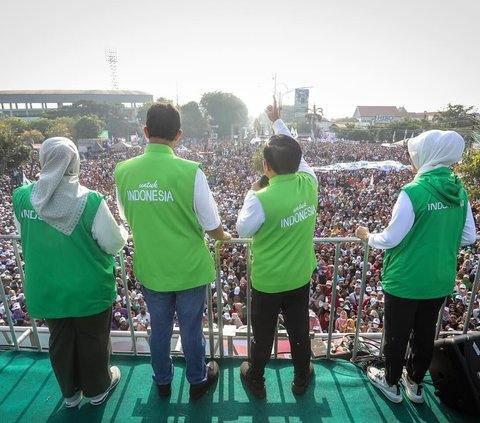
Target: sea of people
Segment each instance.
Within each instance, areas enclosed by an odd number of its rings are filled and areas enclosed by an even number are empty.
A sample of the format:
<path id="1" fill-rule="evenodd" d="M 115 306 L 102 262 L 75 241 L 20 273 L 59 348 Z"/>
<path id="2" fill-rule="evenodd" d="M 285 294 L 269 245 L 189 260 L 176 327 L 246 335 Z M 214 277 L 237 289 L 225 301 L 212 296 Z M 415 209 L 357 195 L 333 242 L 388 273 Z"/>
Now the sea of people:
<path id="1" fill-rule="evenodd" d="M 364 264 L 364 245 L 353 242 L 345 242 L 340 245 L 340 254 L 337 270 L 337 295 L 333 296 L 335 245 L 331 243 L 314 244 L 318 264 L 311 277 L 310 330 L 314 332 L 327 332 L 332 319 L 335 332 L 352 333 L 359 324 L 361 332 L 378 332 L 382 330 L 384 298 L 382 282 L 383 251 L 370 249 L 367 263 L 365 296 L 360 304 L 360 286 Z M 358 225 L 368 226 L 371 232 L 378 232 L 387 226 L 400 187 L 414 178 L 411 170 L 389 171 L 374 169 L 359 169 L 317 173 L 319 183 L 317 223 L 314 237 L 352 237 Z M 183 141 L 177 150 L 177 155 L 202 163 L 226 230 L 237 237 L 235 226 L 237 216 L 249 187 L 259 176 L 253 168 L 252 158 L 259 146 L 246 141 L 216 141 L 208 144 Z M 239 328 L 248 324 L 246 308 L 247 282 L 246 247 L 242 243 L 222 247 L 220 257 L 221 290 L 217 292 L 215 282 L 211 286 L 214 303 L 214 318 L 217 323 L 221 318 L 224 325 L 234 325 Z M 458 271 L 454 290 L 445 305 L 442 321 L 442 330 L 462 330 L 466 324 L 470 330 L 480 329 L 479 293 L 471 291 L 480 258 L 479 243 L 461 248 L 458 255 Z M 315 142 L 301 141 L 306 161 L 314 167 L 345 162 L 395 160 L 408 165 L 408 153 L 403 147 L 389 148 L 374 144 L 339 142 Z M 130 239 L 123 250 L 127 287 L 123 282 L 120 263 L 117 257 L 117 297 L 113 306 L 112 330 L 130 330 L 128 312 L 135 330 L 144 331 L 149 329 L 150 316 L 133 268 L 134 245 Z M 0 304 L 0 326 L 7 325 L 6 313 L 10 312 L 15 325 L 30 326 L 31 321 L 12 241 L 0 241 L 0 277 L 7 301 Z M 83 160 L 81 166 L 82 184 L 105 195 L 107 204 L 120 224 L 116 203 L 113 173 L 116 163 L 142 153 L 143 146 L 134 146 L 125 151 L 117 153 L 106 151 Z M 12 206 L 12 191 L 21 181 L 20 174 L 33 181 L 40 170 L 38 161 L 36 157 L 14 176 L 4 175 L 0 182 L 0 235 L 15 235 Z M 466 323 L 466 308 L 472 294 L 475 298 L 473 317 Z M 480 201 L 471 201 L 476 224 L 480 223 Z M 127 310 L 126 295 L 130 298 L 130 310 Z M 36 324 L 42 327 L 46 322 L 37 319 Z M 332 308 L 332 296 L 337 298 Z M 185 251 L 178 254 L 189 254 Z"/>

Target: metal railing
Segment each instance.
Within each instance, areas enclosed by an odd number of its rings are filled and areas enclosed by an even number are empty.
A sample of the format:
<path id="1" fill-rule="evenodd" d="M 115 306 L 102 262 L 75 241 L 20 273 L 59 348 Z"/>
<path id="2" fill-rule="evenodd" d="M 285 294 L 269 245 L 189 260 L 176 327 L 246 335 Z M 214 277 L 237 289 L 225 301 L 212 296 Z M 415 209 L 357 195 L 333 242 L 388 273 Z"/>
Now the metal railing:
<path id="1" fill-rule="evenodd" d="M 251 283 L 252 243 L 251 239 L 238 238 L 224 241 L 219 241 L 215 243 L 214 255 L 216 267 L 216 275 L 215 286 L 217 294 L 217 327 L 215 328 L 215 321 L 212 290 L 210 284 L 206 286 L 207 292 L 207 303 L 208 329 L 203 331 L 208 338 L 209 354 L 213 358 L 218 350 L 218 356 L 222 358 L 226 356 L 224 342 L 227 338 L 228 356 L 233 356 L 234 340 L 239 339 L 247 341 L 247 357 L 251 354 Z M 383 333 L 360 333 L 362 307 L 364 300 L 366 284 L 366 273 L 368 269 L 369 245 L 357 238 L 349 238 L 314 238 L 313 243 L 318 245 L 323 244 L 335 244 L 334 270 L 332 284 L 332 296 L 330 304 L 330 317 L 328 333 L 311 333 L 311 339 L 326 339 L 326 359 L 332 358 L 332 344 L 336 338 L 354 335 L 351 360 L 356 360 L 362 338 L 380 339 L 378 351 L 379 358 L 383 353 Z M 342 243 L 355 243 L 364 245 L 363 265 L 361 280 L 361 288 L 357 311 L 357 322 L 354 333 L 334 333 L 334 319 L 336 306 L 340 249 Z M 245 255 L 246 265 L 247 292 L 246 297 L 247 321 L 246 330 L 234 330 L 224 327 L 222 316 L 222 285 L 220 256 L 222 246 L 245 245 L 246 251 Z M 0 298 L 4 304 L 8 327 L 0 327 L 0 333 L 5 340 L 4 344 L 0 336 L 0 347 L 18 350 L 23 349 L 41 351 L 49 349 L 45 339 L 48 337 L 48 328 L 41 327 L 37 328 L 35 319 L 31 319 L 31 326 L 15 326 L 8 306 L 3 283 L 0 290 Z M 149 331 L 135 331 L 131 314 L 128 312 L 129 331 L 111 331 L 111 339 L 129 339 L 131 347 L 113 353 L 121 353 L 135 355 L 141 355 L 146 354 Z M 462 333 L 467 333 L 470 319 L 473 312 L 473 306 L 479 286 L 480 272 L 477 270 L 472 287 L 472 294 L 468 305 L 464 327 L 462 332 L 457 331 L 441 332 L 443 307 L 441 308 L 437 322 L 436 339 L 441 335 L 456 335 Z M 18 246 L 19 237 L 15 235 L 6 236 L 1 234 L 0 241 L 11 241 L 15 255 L 21 281 L 24 283 L 24 273 L 21 264 L 20 253 Z M 121 276 L 125 290 L 126 310 L 131 311 L 131 306 L 125 269 L 123 251 L 117 256 L 121 269 Z M 278 330 L 277 324 L 273 354 L 276 359 L 279 355 L 277 340 L 289 338 L 285 330 Z M 181 345 L 178 327 L 174 327 L 174 334 L 177 347 L 172 349 L 173 354 L 181 354 Z M 146 351 L 140 351 L 138 347 L 140 341 Z M 30 345 L 24 345 L 28 339 Z"/>

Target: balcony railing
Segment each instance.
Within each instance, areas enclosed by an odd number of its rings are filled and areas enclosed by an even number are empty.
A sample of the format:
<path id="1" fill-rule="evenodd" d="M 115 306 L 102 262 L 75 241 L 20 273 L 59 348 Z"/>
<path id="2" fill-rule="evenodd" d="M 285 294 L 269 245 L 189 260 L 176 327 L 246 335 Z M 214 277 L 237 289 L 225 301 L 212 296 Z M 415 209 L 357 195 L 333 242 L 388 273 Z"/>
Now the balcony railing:
<path id="1" fill-rule="evenodd" d="M 214 250 L 216 273 L 215 287 L 217 294 L 216 305 L 218 316 L 216 325 L 214 317 L 214 301 L 211 286 L 207 285 L 206 311 L 208 319 L 208 327 L 203 330 L 208 339 L 207 355 L 214 357 L 250 356 L 251 346 L 251 299 L 250 295 L 251 281 L 251 239 L 238 238 L 225 241 L 216 241 Z M 222 310 L 221 252 L 223 246 L 245 245 L 247 290 L 246 301 L 247 325 L 238 329 L 232 325 L 223 325 Z M 8 326 L 0 326 L 0 348 L 35 351 L 48 351 L 49 332 L 47 327 L 37 327 L 35 320 L 31 318 L 31 326 L 15 326 L 11 313 L 8 307 L 4 286 L 0 290 L 0 298 L 5 306 L 5 310 Z M 355 333 L 334 333 L 334 317 L 330 319 L 327 333 L 311 333 L 312 342 L 320 342 L 325 348 L 325 357 L 330 360 L 332 354 L 332 345 L 336 338 L 353 337 L 351 356 L 352 361 L 357 358 L 360 346 L 364 339 L 375 340 L 376 344 L 375 352 L 380 358 L 383 354 L 383 332 L 373 333 L 360 333 L 360 324 L 356 324 Z M 366 273 L 368 268 L 369 246 L 358 238 L 313 238 L 313 244 L 333 244 L 335 248 L 334 270 L 332 284 L 332 297 L 330 303 L 330 316 L 335 316 L 338 279 L 338 270 L 341 244 L 346 243 L 363 244 L 364 249 L 361 282 L 361 290 L 358 304 L 363 306 L 366 284 Z M 131 314 L 128 312 L 129 331 L 111 331 L 112 353 L 139 355 L 149 354 L 148 339 L 149 331 L 135 331 Z M 468 305 L 463 331 L 441 332 L 443 307 L 441 308 L 437 322 L 436 337 L 447 335 L 455 335 L 467 332 L 479 286 L 480 273 L 477 269 L 472 288 L 472 292 Z M 11 241 L 22 283 L 24 283 L 24 273 L 22 268 L 18 241 L 19 237 L 15 235 L 7 236 L 1 235 L 0 241 Z M 171 348 L 173 355 L 181 355 L 181 340 L 178 327 L 174 327 Z M 286 330 L 278 330 L 278 324 L 272 354 L 276 358 L 282 355 L 279 351 L 279 341 L 288 339 Z M 124 288 L 128 287 L 122 250 L 117 258 L 121 267 L 121 276 Z M 126 310 L 131 310 L 130 297 L 126 291 L 125 300 Z M 246 343 L 247 348 L 244 354 L 240 348 Z M 358 306 L 358 312 L 360 321 L 362 307 Z"/>

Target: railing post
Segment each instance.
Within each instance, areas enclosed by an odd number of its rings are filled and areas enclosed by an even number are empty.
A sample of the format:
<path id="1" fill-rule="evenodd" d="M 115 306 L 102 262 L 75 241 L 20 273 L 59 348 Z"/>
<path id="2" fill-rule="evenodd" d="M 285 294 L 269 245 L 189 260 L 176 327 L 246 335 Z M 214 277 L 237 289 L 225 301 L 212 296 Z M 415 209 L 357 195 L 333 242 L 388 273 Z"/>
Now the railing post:
<path id="1" fill-rule="evenodd" d="M 473 285 L 471 291 L 471 296 L 468 307 L 467 313 L 463 330 L 463 334 L 466 334 L 468 330 L 469 322 L 473 312 L 473 304 L 477 296 L 480 276 L 480 262 L 477 266 L 477 268 L 476 273 Z"/>
<path id="2" fill-rule="evenodd" d="M 444 308 L 446 304 L 446 297 L 444 301 L 442 304 L 442 306 L 438 314 L 436 326 L 435 337 L 434 339 L 437 340 L 439 336 L 441 329 L 441 328 L 443 317 Z"/>
<path id="3" fill-rule="evenodd" d="M 363 299 L 366 286 L 366 274 L 368 267 L 369 246 L 368 243 L 364 243 L 365 247 L 362 274 L 361 289 L 359 301 L 357 305 L 357 319 L 355 329 L 355 333 L 353 350 L 352 355 L 352 361 L 356 360 L 357 355 L 358 351 L 358 347 L 360 328 L 362 319 L 363 303 Z M 382 330 L 382 345 L 384 340 L 383 333 L 383 327 Z M 361 239 L 357 241 L 361 244 Z"/>
<path id="4" fill-rule="evenodd" d="M 5 312 L 7 319 L 10 331 L 10 333 L 12 337 L 12 342 L 15 350 L 18 351 L 19 349 L 15 331 L 14 330 L 13 320 L 11 316 L 11 312 L 8 306 L 5 293 L 5 289 L 3 285 L 4 284 L 0 282 L 1 287 L 0 292 L 0 296 L 2 300 L 5 310 Z"/>
<path id="5" fill-rule="evenodd" d="M 16 261 L 18 269 L 22 283 L 23 289 L 25 288 L 25 277 L 23 267 L 21 262 L 21 258 L 19 252 L 17 241 L 17 239 L 13 239 L 13 247 L 16 259 Z M 37 349 L 40 353 L 42 350 L 40 341 L 35 320 L 36 319 L 30 318 L 34 337 L 37 348 Z"/>
<path id="6" fill-rule="evenodd" d="M 217 323 L 218 335 L 219 353 L 221 358 L 225 357 L 224 356 L 223 335 L 223 308 L 222 304 L 223 296 L 223 291 L 221 285 L 221 268 L 220 247 L 224 242 L 219 240 L 215 242 L 215 249 L 216 271 L 217 276 L 216 279 L 217 305 Z M 213 305 L 212 307 L 212 327 L 211 332 L 213 337 L 213 321 L 214 317 L 213 310 Z"/>
<path id="7" fill-rule="evenodd" d="M 126 301 L 127 315 L 129 324 L 132 346 L 134 355 L 137 356 L 137 350 L 135 333 L 132 320 L 131 313 L 131 308 L 130 297 L 128 288 L 128 284 L 126 278 L 123 249 L 121 249 L 118 254 L 120 262 L 121 270 L 121 276 L 125 293 Z"/>
<path id="8" fill-rule="evenodd" d="M 332 285 L 332 293 L 330 309 L 329 330 L 328 334 L 326 358 L 330 360 L 331 352 L 332 337 L 333 333 L 336 307 L 337 288 L 336 290 L 338 279 L 338 266 L 340 246 L 340 242 L 335 242 L 335 248 L 334 271 Z"/>
<path id="9" fill-rule="evenodd" d="M 251 357 L 251 337 L 252 333 L 251 324 L 251 297 L 252 293 L 251 272 L 252 259 L 251 248 L 251 243 L 247 241 L 246 246 L 246 260 L 247 282 L 247 293 L 246 297 L 247 307 L 247 351 L 248 359 L 252 358 Z"/>

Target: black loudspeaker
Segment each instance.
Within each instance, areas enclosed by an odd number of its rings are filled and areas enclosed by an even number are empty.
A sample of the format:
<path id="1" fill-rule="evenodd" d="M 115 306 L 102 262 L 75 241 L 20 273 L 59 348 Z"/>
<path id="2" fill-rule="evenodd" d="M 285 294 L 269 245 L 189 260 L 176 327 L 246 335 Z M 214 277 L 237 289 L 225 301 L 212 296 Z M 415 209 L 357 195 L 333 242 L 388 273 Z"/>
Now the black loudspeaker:
<path id="1" fill-rule="evenodd" d="M 432 361 L 429 369 L 435 389 L 435 393 L 440 399 L 445 404 L 453 409 L 473 415 L 480 416 L 480 332 L 462 335 L 449 337 L 435 341 Z"/>

